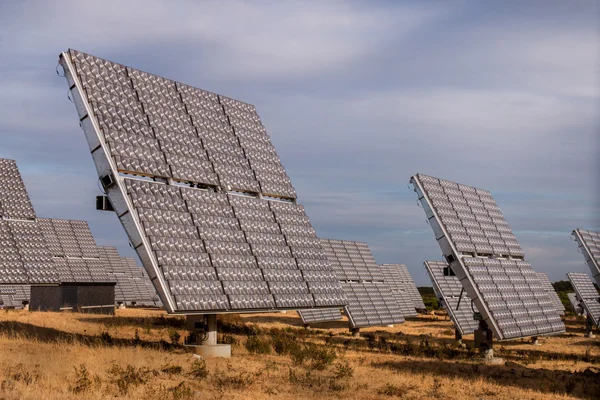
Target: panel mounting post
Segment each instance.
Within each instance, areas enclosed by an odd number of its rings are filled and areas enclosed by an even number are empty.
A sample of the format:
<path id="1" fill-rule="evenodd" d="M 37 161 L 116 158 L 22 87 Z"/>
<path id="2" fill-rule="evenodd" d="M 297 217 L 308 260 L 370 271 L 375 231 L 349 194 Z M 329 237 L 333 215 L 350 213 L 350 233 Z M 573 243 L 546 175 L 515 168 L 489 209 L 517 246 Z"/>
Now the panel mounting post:
<path id="1" fill-rule="evenodd" d="M 227 344 L 217 344 L 218 336 L 216 314 L 207 314 L 205 315 L 187 315 L 187 329 L 191 332 L 190 341 L 187 346 L 191 348 L 195 354 L 204 357 L 222 357 L 227 358 L 231 357 L 231 346 Z"/>
<path id="2" fill-rule="evenodd" d="M 535 346 L 539 346 L 542 344 L 540 344 L 537 336 L 533 336 L 532 338 L 531 336 L 531 344 Z"/>
<path id="3" fill-rule="evenodd" d="M 593 321 L 589 314 L 590 313 L 586 313 L 586 335 L 584 335 L 588 338 L 595 338 L 595 336 L 593 333 Z"/>
<path id="4" fill-rule="evenodd" d="M 461 332 L 457 329 L 455 327 L 455 339 L 458 344 L 462 344 L 462 336 Z"/>
<path id="5" fill-rule="evenodd" d="M 350 328 L 350 332 L 352 333 L 352 336 L 357 337 L 361 336 L 360 335 L 360 328 Z"/>

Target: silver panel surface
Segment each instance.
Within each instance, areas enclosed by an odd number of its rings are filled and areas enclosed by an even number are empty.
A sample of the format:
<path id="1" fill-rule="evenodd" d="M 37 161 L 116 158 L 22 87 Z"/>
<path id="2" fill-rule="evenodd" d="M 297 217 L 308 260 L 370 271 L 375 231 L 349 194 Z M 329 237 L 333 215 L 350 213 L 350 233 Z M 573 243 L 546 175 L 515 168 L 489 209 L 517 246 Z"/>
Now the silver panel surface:
<path id="1" fill-rule="evenodd" d="M 446 311 L 456 329 L 463 335 L 472 334 L 478 327 L 478 321 L 474 320 L 474 312 L 477 312 L 477 308 L 473 304 L 464 291 L 462 286 L 459 280 L 456 276 L 449 273 L 449 267 L 446 262 L 432 261 L 425 261 L 424 265 L 430 278 L 438 300 Z"/>
<path id="2" fill-rule="evenodd" d="M 105 187 L 107 194 L 144 266 L 168 312 L 190 314 L 278 309 L 319 308 L 345 305 L 344 293 L 319 245 L 314 246 L 316 236 L 303 207 L 296 202 L 296 194 L 254 106 L 73 50 L 61 54 L 60 59 L 82 124 L 99 177 L 111 176 L 114 183 Z M 272 282 L 304 281 L 307 289 L 289 286 L 286 293 L 261 293 L 265 286 L 270 289 Z M 311 283 L 333 281 L 331 292 L 313 291 Z M 217 282 L 233 281 L 215 292 Z"/>
<path id="3" fill-rule="evenodd" d="M 411 277 L 409 282 L 401 268 L 406 266 L 400 264 L 381 264 L 380 268 L 384 276 L 385 283 L 389 285 L 395 298 L 402 311 L 404 317 L 413 317 L 418 315 L 415 305 L 414 298 L 414 294 L 410 285 L 412 285 L 416 289 Z"/>
<path id="4" fill-rule="evenodd" d="M 600 284 L 600 233 L 592 231 L 580 229 L 575 229 L 572 233 L 572 237 L 578 244 L 580 251 L 583 255 L 586 263 L 590 269 L 593 278 L 599 286 Z"/>
<path id="5" fill-rule="evenodd" d="M 384 275 L 381 269 L 377 264 L 367 244 L 362 242 L 327 239 L 319 239 L 328 260 L 333 267 L 338 279 L 341 283 L 348 300 L 348 305 L 343 307 L 352 328 L 356 328 L 372 326 L 382 326 L 404 322 L 403 313 L 397 301 L 388 284 L 384 282 Z M 298 311 L 304 322 L 323 322 L 323 316 Z M 325 297 L 329 289 L 322 283 L 319 287 Z M 338 319 L 336 313 L 329 315 L 334 316 Z"/>
<path id="6" fill-rule="evenodd" d="M 39 226 L 35 219 L 35 214 L 15 160 L 0 159 L 0 284 L 36 284 L 59 283 L 59 278 L 54 267 L 50 253 Z"/>
<path id="7" fill-rule="evenodd" d="M 567 295 L 570 303 L 576 315 L 582 315 L 584 310 L 581 304 L 581 303 L 577 297 L 577 294 L 573 292 L 568 292 Z"/>
<path id="8" fill-rule="evenodd" d="M 593 282 L 587 274 L 583 273 L 567 273 L 567 276 L 572 285 L 579 300 L 588 317 L 592 320 L 594 325 L 600 326 L 600 295 Z"/>
<path id="9" fill-rule="evenodd" d="M 540 282 L 542 286 L 548 295 L 551 299 L 553 304 L 555 305 L 555 309 L 558 311 L 559 315 L 565 315 L 565 308 L 563 304 L 555 290 L 547 274 L 542 272 L 538 272 L 537 275 Z"/>
<path id="10" fill-rule="evenodd" d="M 564 325 L 550 298 L 540 286 L 539 279 L 529 263 L 524 260 L 524 253 L 490 192 L 484 190 L 421 174 L 417 174 L 410 179 L 445 258 L 496 338 L 500 340 L 561 333 L 565 331 Z"/>

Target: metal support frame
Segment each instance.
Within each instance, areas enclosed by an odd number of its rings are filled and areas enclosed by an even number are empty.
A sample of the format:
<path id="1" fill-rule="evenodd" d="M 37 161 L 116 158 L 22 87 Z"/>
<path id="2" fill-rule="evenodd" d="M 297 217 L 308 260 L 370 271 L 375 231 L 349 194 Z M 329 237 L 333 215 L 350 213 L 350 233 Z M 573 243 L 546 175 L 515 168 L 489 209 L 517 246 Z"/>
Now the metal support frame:
<path id="1" fill-rule="evenodd" d="M 493 333 L 485 320 L 479 320 L 479 328 L 474 332 L 475 340 L 475 347 L 478 348 L 483 357 L 485 361 L 490 361 L 494 358 L 493 353 Z"/>
<path id="2" fill-rule="evenodd" d="M 594 326 L 593 320 L 590 316 L 590 314 L 586 312 L 586 319 L 585 324 L 586 332 L 585 336 L 588 338 L 595 338 L 595 336 L 593 332 L 593 324 Z"/>
<path id="3" fill-rule="evenodd" d="M 462 342 L 463 336 L 461 332 L 460 332 L 458 328 L 455 328 L 455 339 L 458 344 L 461 344 Z"/>
<path id="4" fill-rule="evenodd" d="M 538 339 L 538 336 L 535 336 L 531 337 L 531 344 L 535 346 L 540 346 L 541 344 Z"/>

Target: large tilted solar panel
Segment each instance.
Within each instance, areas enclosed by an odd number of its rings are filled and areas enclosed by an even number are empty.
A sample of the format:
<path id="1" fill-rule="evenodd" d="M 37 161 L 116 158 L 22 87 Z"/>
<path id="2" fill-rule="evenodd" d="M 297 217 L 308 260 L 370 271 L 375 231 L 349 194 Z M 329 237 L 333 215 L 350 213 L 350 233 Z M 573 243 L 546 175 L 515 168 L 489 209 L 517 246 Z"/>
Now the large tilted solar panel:
<path id="1" fill-rule="evenodd" d="M 96 166 L 111 202 L 167 310 L 174 313 L 264 310 L 343 306 L 345 302 L 341 286 L 327 262 L 311 224 L 301 205 L 296 204 L 296 193 L 255 110 L 251 105 L 75 51 L 62 54 L 60 59 Z"/>
<path id="2" fill-rule="evenodd" d="M 581 251 L 585 258 L 585 260 L 591 271 L 593 277 L 598 285 L 600 285 L 600 233 L 592 231 L 579 229 L 575 229 L 572 233 L 572 236 L 578 244 Z"/>
<path id="3" fill-rule="evenodd" d="M 415 309 L 412 295 L 409 291 L 408 286 L 404 277 L 400 270 L 402 264 L 381 264 L 380 268 L 384 276 L 384 282 L 388 284 L 399 306 L 404 317 L 413 317 L 418 315 Z"/>
<path id="4" fill-rule="evenodd" d="M 578 297 L 581 300 L 581 304 L 587 314 L 592 320 L 594 325 L 600 326 L 600 295 L 594 285 L 588 274 L 582 273 L 566 273 Z"/>
<path id="5" fill-rule="evenodd" d="M 448 314 L 456 329 L 463 335 L 472 334 L 478 327 L 478 321 L 474 320 L 474 312 L 477 312 L 477 308 L 472 305 L 471 301 L 467 295 L 462 289 L 463 288 L 459 280 L 456 276 L 450 274 L 449 266 L 446 262 L 432 261 L 425 261 L 424 265 L 432 282 L 433 288 L 437 297 Z"/>
<path id="6" fill-rule="evenodd" d="M 363 242 L 359 242 L 327 239 L 320 239 L 324 252 L 337 274 L 347 297 L 347 305 L 344 310 L 352 327 L 357 328 L 371 326 L 380 326 L 400 323 L 404 322 L 403 314 L 389 286 L 384 281 L 384 275 L 374 258 L 367 244 Z M 300 311 L 303 321 L 316 322 L 320 321 L 312 321 L 312 314 Z"/>
<path id="7" fill-rule="evenodd" d="M 562 333 L 565 327 L 551 300 L 541 286 L 538 278 L 530 264 L 523 259 L 524 254 L 512 231 L 499 209 L 494 199 L 488 191 L 424 175 L 418 174 L 410 179 L 414 187 L 445 258 L 460 281 L 468 295 L 472 299 L 496 338 L 500 340 L 523 337 Z"/>
<path id="8" fill-rule="evenodd" d="M 0 285 L 0 308 L 24 308 L 24 302 L 29 302 L 30 298 L 30 285 Z"/>
<path id="9" fill-rule="evenodd" d="M 105 267 L 101 261 L 99 252 L 87 222 L 74 220 L 39 218 L 38 223 L 53 258 L 61 283 L 108 283 L 115 282 L 114 278 Z"/>
<path id="10" fill-rule="evenodd" d="M 55 283 L 59 282 L 55 269 L 42 234 L 35 219 L 35 214 L 21 176 L 14 160 L 0 159 L 0 284 L 36 284 Z"/>
<path id="11" fill-rule="evenodd" d="M 583 309 L 580 302 L 577 298 L 577 297 L 576 293 L 572 292 L 566 294 L 572 307 L 576 315 L 580 315 L 583 314 Z"/>
<path id="12" fill-rule="evenodd" d="M 565 314 L 565 308 L 563 304 L 555 290 L 547 274 L 542 272 L 538 272 L 537 275 L 539 280 L 542 286 L 552 301 L 555 307 L 558 312 L 560 316 Z"/>

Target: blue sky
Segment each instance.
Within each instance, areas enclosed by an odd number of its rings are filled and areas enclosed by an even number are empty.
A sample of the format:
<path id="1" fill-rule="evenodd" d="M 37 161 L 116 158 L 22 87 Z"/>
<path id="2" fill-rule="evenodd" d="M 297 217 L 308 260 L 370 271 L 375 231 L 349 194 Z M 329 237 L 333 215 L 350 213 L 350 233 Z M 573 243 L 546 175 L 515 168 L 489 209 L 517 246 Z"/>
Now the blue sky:
<path id="1" fill-rule="evenodd" d="M 567 271 L 589 272 L 569 235 L 576 226 L 600 231 L 600 75 L 600 3 L 592 1 L 486 2 L 475 1 L 411 2 L 340 2 L 216 1 L 212 2 L 124 1 L 83 2 L 79 1 L 0 1 L 0 157 L 16 159 L 39 217 L 86 219 L 100 245 L 116 245 L 124 256 L 134 254 L 115 215 L 94 210 L 94 197 L 99 194 L 96 173 L 72 104 L 67 99 L 67 84 L 54 73 L 59 53 L 70 47 L 254 104 L 320 237 L 367 241 L 379 263 L 405 262 L 418 285 L 430 285 L 422 264 L 425 259 L 440 259 L 441 254 L 414 193 L 406 187 L 411 175 L 420 172 L 491 190 L 535 270 L 547 272 L 552 280 L 564 279 Z"/>

